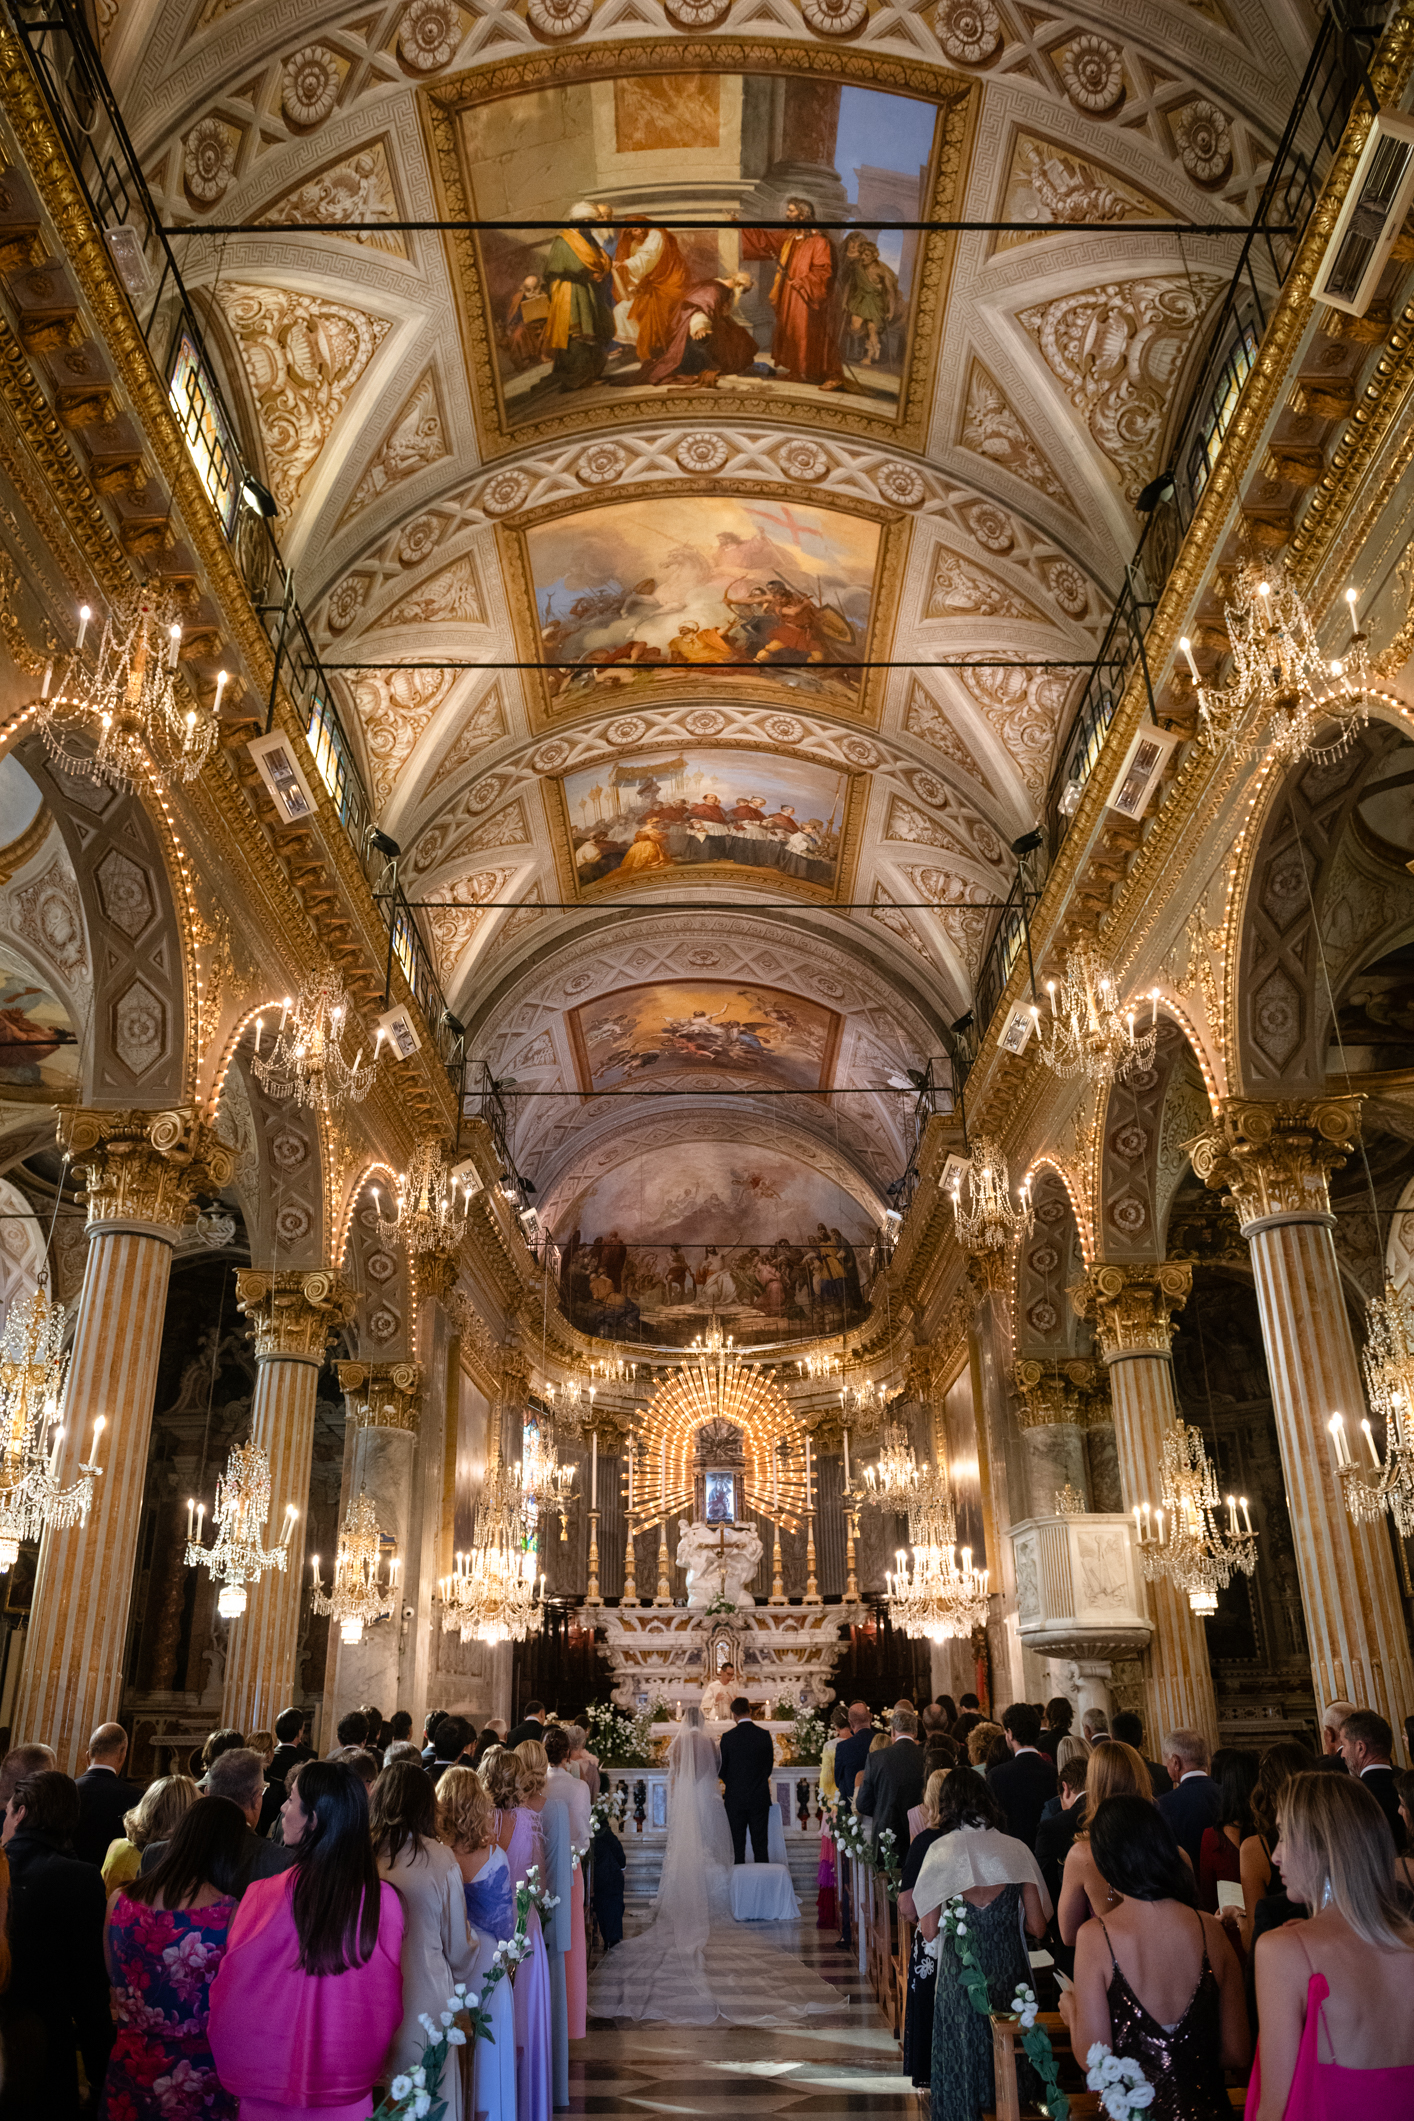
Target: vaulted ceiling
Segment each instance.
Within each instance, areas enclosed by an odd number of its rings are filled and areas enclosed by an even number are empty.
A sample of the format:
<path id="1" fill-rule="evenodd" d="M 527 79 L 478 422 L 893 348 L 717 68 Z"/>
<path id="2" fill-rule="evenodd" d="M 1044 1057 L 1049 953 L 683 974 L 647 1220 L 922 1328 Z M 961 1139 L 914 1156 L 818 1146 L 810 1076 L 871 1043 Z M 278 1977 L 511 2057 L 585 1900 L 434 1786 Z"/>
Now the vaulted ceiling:
<path id="1" fill-rule="evenodd" d="M 886 1085 L 947 1047 L 944 1027 L 967 1008 L 1015 838 L 1036 824 L 1079 678 L 1066 671 L 928 668 L 940 658 L 1087 660 L 1137 538 L 1136 493 L 1164 462 L 1173 401 L 1236 257 L 1232 239 L 1124 231 L 1135 219 L 1247 220 L 1310 43 L 1304 12 L 1274 0 L 1114 0 L 1088 9 L 993 0 L 597 0 L 393 0 L 368 6 L 270 0 L 110 0 L 105 52 L 127 121 L 224 365 L 327 659 L 383 826 L 397 838 L 449 999 L 496 1072 L 545 1093 L 519 1112 L 517 1154 L 567 1210 L 614 1157 L 720 1139 L 724 1125 L 833 1176 L 871 1213 L 907 1155 L 908 1100 Z M 863 233 L 834 235 L 813 318 L 774 293 L 777 237 L 731 224 L 781 218 L 793 197 Z M 777 1088 L 793 1039 L 830 1071 L 809 1095 L 697 1106 L 693 1087 Z M 892 234 L 882 223 L 937 219 L 1026 222 L 1026 230 Z M 532 226 L 443 233 L 378 223 L 519 218 Z M 656 1044 L 624 997 L 659 987 Z M 643 1096 L 609 1102 L 602 1061 Z M 661 219 L 713 222 L 663 243 Z M 601 243 L 615 279 L 580 271 Z M 882 1091 L 824 1104 L 820 1086 Z"/>

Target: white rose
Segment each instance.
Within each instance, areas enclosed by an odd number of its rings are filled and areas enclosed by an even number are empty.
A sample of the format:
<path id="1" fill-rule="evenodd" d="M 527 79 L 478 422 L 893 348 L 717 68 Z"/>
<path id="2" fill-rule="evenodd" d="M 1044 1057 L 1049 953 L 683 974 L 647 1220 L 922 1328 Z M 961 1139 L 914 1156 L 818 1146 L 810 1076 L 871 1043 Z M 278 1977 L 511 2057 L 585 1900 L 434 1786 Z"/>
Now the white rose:
<path id="1" fill-rule="evenodd" d="M 392 2098 L 396 2104 L 407 2098 L 412 2089 L 411 2079 L 406 2075 L 399 2075 L 393 2079 L 390 2089 Z"/>
<path id="2" fill-rule="evenodd" d="M 454 2022 L 454 2010 L 444 2010 L 440 2015 L 440 2022 L 443 2028 L 450 2027 Z"/>
<path id="3" fill-rule="evenodd" d="M 1143 2108 L 1151 2104 L 1155 2095 L 1153 2084 L 1141 2080 L 1133 2084 L 1130 2090 L 1130 2102 L 1132 2107 Z"/>
<path id="4" fill-rule="evenodd" d="M 448 2031 L 447 2038 L 449 2043 L 453 2046 L 460 2046 L 466 2044 L 466 2034 L 459 2028 L 454 2026 Z"/>

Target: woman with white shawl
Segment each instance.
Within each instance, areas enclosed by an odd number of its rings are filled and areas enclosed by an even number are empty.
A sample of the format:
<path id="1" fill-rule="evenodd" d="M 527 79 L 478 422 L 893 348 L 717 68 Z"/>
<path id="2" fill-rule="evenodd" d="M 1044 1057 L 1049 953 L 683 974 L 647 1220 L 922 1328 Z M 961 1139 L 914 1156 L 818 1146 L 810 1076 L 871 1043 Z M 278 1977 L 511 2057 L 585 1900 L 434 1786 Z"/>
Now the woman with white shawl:
<path id="1" fill-rule="evenodd" d="M 669 1753 L 668 1840 L 651 1924 L 611 1949 L 589 1976 L 588 2016 L 687 2025 L 708 2025 L 721 2018 L 737 2024 L 762 2024 L 840 2008 L 848 2001 L 791 1956 L 752 1938 L 731 1914 L 732 1840 L 718 1784 L 719 1755 L 697 1707 L 689 1708 Z"/>
<path id="2" fill-rule="evenodd" d="M 966 1902 L 966 1943 L 986 1974 L 993 2009 L 1010 2010 L 1018 1983 L 1031 1984 L 1027 1937 L 1041 1938 L 1053 1907 L 1038 1864 L 1024 1843 L 1003 1831 L 1002 1813 L 986 1782 L 969 1767 L 957 1767 L 945 1777 L 939 1799 L 940 1838 L 929 1848 L 912 1892 L 922 1936 L 935 1943 L 938 1964 L 932 2054 L 931 2121 L 976 2121 L 996 2104 L 990 2019 L 975 2009 L 962 1982 L 956 1943 L 939 1929 L 943 1908 L 957 1894 Z M 1019 2060 L 1022 2100 L 1035 2104 L 1039 2090 L 1028 2065 Z"/>

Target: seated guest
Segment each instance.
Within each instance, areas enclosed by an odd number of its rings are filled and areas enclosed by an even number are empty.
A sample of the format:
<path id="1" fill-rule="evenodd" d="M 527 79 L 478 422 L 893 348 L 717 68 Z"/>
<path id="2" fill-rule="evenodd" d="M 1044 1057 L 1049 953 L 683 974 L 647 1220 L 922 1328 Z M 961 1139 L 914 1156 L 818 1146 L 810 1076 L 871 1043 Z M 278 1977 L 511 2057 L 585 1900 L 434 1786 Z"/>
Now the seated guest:
<path id="1" fill-rule="evenodd" d="M 1154 1804 L 1148 1773 L 1141 1756 L 1128 1746 L 1111 1739 L 1095 1747 L 1086 1766 L 1084 1811 L 1062 1869 L 1062 1888 L 1057 1909 L 1057 1926 L 1062 1943 L 1073 1947 L 1082 1924 L 1093 1914 L 1106 1914 L 1114 1902 L 1109 1886 L 1097 1869 L 1089 1844 L 1089 1828 L 1101 1805 L 1112 1796 L 1134 1796 Z"/>
<path id="2" fill-rule="evenodd" d="M 1074 1719 L 1073 1707 L 1068 1697 L 1054 1697 L 1046 1703 L 1039 1741 L 1040 1748 L 1056 1763 L 1060 1742 L 1070 1733 Z"/>
<path id="3" fill-rule="evenodd" d="M 1037 1827 L 1034 1852 L 1052 1899 L 1058 1903 L 1061 1891 L 1062 1867 L 1083 1820 L 1088 1760 L 1081 1754 L 1068 1759 L 1059 1771 L 1059 1789 L 1057 1798 L 1048 1803 Z"/>
<path id="4" fill-rule="evenodd" d="M 101 1868 L 105 1890 L 108 1894 L 139 1875 L 143 1853 L 152 1842 L 167 1842 L 180 1819 L 200 1795 L 196 1782 L 190 1777 L 170 1774 L 149 1785 L 135 1808 L 129 1810 L 123 1820 L 124 1835 L 110 1843 Z"/>
<path id="5" fill-rule="evenodd" d="M 258 1756 L 248 1749 L 228 1750 L 216 1758 L 207 1777 L 207 1797 L 221 1797 L 234 1803 L 246 1821 L 236 1894 L 240 1898 L 253 1880 L 273 1877 L 289 1869 L 294 1860 L 293 1850 L 258 1835 L 253 1829 L 260 1815 L 265 1787 Z M 164 1861 L 169 1849 L 167 1842 L 152 1841 L 142 1853 L 139 1875 L 148 1876 Z"/>
<path id="6" fill-rule="evenodd" d="M 1033 1848 L 1043 1806 L 1058 1791 L 1055 1763 L 1040 1749 L 1041 1726 L 1039 1714 L 1031 1703 L 1012 1703 L 1002 1713 L 1002 1725 L 1011 1758 L 988 1768 L 987 1780 L 1004 1813 L 1007 1829 L 1029 1848 Z"/>
<path id="7" fill-rule="evenodd" d="M 1391 1761 L 1393 1738 L 1391 1726 L 1383 1717 L 1370 1710 L 1356 1710 L 1346 1718 L 1340 1733 L 1340 1753 L 1348 1772 L 1360 1779 L 1379 1804 L 1391 1828 L 1397 1850 L 1403 1851 L 1405 1843 L 1394 1770 Z"/>
<path id="8" fill-rule="evenodd" d="M 1205 1828 L 1201 1839 L 1198 1869 L 1198 1903 L 1203 1912 L 1218 1913 L 1218 1882 L 1240 1882 L 1240 1850 L 1242 1841 L 1252 1834 L 1251 1795 L 1258 1775 L 1258 1756 L 1250 1751 L 1233 1748 L 1220 1748 L 1212 1757 L 1213 1778 L 1218 1786 L 1221 1810 L 1217 1825 Z"/>
<path id="9" fill-rule="evenodd" d="M 1061 1995 L 1061 2009 L 1071 2029 L 1074 2052 L 1082 2058 L 1096 2042 L 1139 2064 L 1155 2096 L 1145 2111 L 1156 2121 L 1231 2121 L 1224 2071 L 1245 2069 L 1252 2054 L 1241 1971 L 1220 1924 L 1194 1907 L 1195 1883 L 1170 1826 L 1148 1796 L 1112 1797 L 1098 1807 L 1089 1829 L 1091 1855 L 1111 1901 L 1105 1913 L 1083 1924 L 1076 1941 L 1074 1987 Z"/>
<path id="10" fill-rule="evenodd" d="M 93 1734 L 88 1745 L 88 1768 L 77 1780 L 80 1808 L 80 1823 L 74 1838 L 73 1854 L 81 1859 L 101 1866 L 112 1841 L 122 1837 L 124 1814 L 139 1802 L 143 1786 L 127 1779 L 123 1773 L 128 1747 L 128 1735 L 120 1723 L 104 1723 Z"/>
<path id="11" fill-rule="evenodd" d="M 102 1945 L 105 1899 L 98 1865 L 78 1859 L 71 1851 L 81 1818 L 77 1787 L 69 1776 L 49 1770 L 20 1780 L 12 1792 L 0 1831 L 10 1872 L 8 1933 L 11 1953 L 10 1982 L 0 2000 L 0 2031 L 3 2035 L 5 2079 L 0 2111 L 7 2121 L 75 2121 L 81 2112 L 76 2053 L 81 2050 L 89 2086 L 102 2085 L 113 2037 Z"/>
<path id="12" fill-rule="evenodd" d="M 1209 1750 L 1206 1738 L 1198 1731 L 1183 1729 L 1172 1731 L 1164 1741 L 1164 1764 L 1174 1786 L 1158 1800 L 1162 1812 L 1197 1874 L 1204 1829 L 1218 1824 L 1221 1807 L 1220 1791 L 1208 1772 Z"/>
<path id="13" fill-rule="evenodd" d="M 437 1794 L 419 1759 L 387 1767 L 376 1779 L 370 1805 L 370 1827 L 379 1877 L 396 1891 L 403 1910 L 402 1969 L 402 2018 L 377 2079 L 382 2083 L 410 2072 L 420 2059 L 426 2038 L 420 2021 L 425 2014 L 437 2019 L 458 1983 L 470 1984 L 478 1955 L 468 1920 L 462 1876 L 454 1855 L 438 1838 Z M 461 2078 L 453 2056 L 449 2056 L 440 2081 L 426 2086 L 434 2102 L 445 2098 L 448 2121 L 461 2121 Z"/>
<path id="14" fill-rule="evenodd" d="M 1305 1914 L 1305 1910 L 1291 1901 L 1273 1858 L 1278 1836 L 1278 1814 L 1285 1787 L 1292 1776 L 1313 1770 L 1317 1763 L 1303 1744 L 1285 1739 L 1268 1748 L 1259 1758 L 1258 1773 L 1250 1801 L 1252 1832 L 1242 1841 L 1239 1853 L 1244 1906 L 1239 1935 L 1244 1950 L 1250 1955 L 1257 1936 L 1267 1929 Z"/>
<path id="15" fill-rule="evenodd" d="M 1142 1718 L 1134 1711 L 1117 1711 L 1110 1722 L 1110 1735 L 1131 1746 L 1144 1757 Z M 1173 1786 L 1167 1770 L 1162 1763 L 1145 1757 L 1156 1797 L 1163 1795 Z"/>
<path id="16" fill-rule="evenodd" d="M 476 1949 L 476 1966 L 468 1987 L 479 2002 L 497 1943 L 511 1938 L 516 1926 L 513 1883 L 505 1848 L 495 1832 L 493 1805 L 477 1773 L 457 1765 L 448 1768 L 435 1790 L 439 1833 L 458 1866 L 467 1917 Z M 500 1980 L 492 1990 L 486 2007 L 491 2021 L 491 2038 L 477 2040 L 462 2052 L 462 2085 L 465 2108 L 480 2121 L 516 2121 L 516 2061 L 514 2007 L 510 1980 Z M 509 1840 L 509 1822 L 502 1837 Z"/>
<path id="17" fill-rule="evenodd" d="M 901 1861 L 910 1841 L 906 1813 L 921 1800 L 924 1784 L 923 1752 L 917 1741 L 917 1715 L 911 1707 L 895 1707 L 890 1716 L 891 1742 L 869 1756 L 863 1781 L 855 1788 L 854 1805 L 856 1813 L 873 1821 L 873 1841 L 876 1848 L 883 1833 L 892 1832 L 895 1861 Z"/>
<path id="18" fill-rule="evenodd" d="M 1280 1800 L 1278 1862 L 1289 1891 L 1312 1911 L 1307 1920 L 1265 1933 L 1255 1948 L 1255 1974 L 1261 2033 L 1246 2107 L 1252 2121 L 1289 2121 L 1319 2116 L 1321 2121 L 1402 2121 L 1414 2111 L 1414 1926 L 1397 1890 L 1393 1841 L 1379 1804 L 1354 1776 L 1313 1773 L 1291 1777 Z"/>
<path id="19" fill-rule="evenodd" d="M 927 2088 L 931 2082 L 932 2033 L 937 1969 L 916 1927 L 910 1949 L 903 2041 L 903 2068 L 910 2073 L 915 2088 Z M 917 1811 L 923 1822 L 910 1841 L 903 1864 L 898 1901 L 899 1915 L 917 1924 L 917 1912 L 912 1890 L 928 1850 L 943 1832 L 939 1808 L 948 1770 L 931 1773 Z"/>
<path id="20" fill-rule="evenodd" d="M 395 1888 L 380 1881 L 372 1853 L 366 1792 L 360 1779 L 342 1763 L 311 1761 L 303 1765 L 283 1811 L 284 1844 L 295 1851 L 295 1866 L 282 1876 L 257 1880 L 246 1893 L 230 1926 L 227 1952 L 211 1989 L 209 2036 L 220 2082 L 239 2099 L 242 2121 L 362 2121 L 372 2106 L 372 2089 L 402 2016 L 402 1911 Z"/>
<path id="21" fill-rule="evenodd" d="M 175 1824 L 162 1862 L 145 1876 L 128 1882 L 115 1896 L 105 1930 L 105 1952 L 111 1987 L 116 2034 L 104 2089 L 105 2113 L 116 2121 L 174 2113 L 236 2121 L 237 2100 L 219 2084 L 208 2040 L 209 1989 L 225 1951 L 249 1826 L 246 1818 L 230 1799 L 209 1795 L 193 1802 Z"/>

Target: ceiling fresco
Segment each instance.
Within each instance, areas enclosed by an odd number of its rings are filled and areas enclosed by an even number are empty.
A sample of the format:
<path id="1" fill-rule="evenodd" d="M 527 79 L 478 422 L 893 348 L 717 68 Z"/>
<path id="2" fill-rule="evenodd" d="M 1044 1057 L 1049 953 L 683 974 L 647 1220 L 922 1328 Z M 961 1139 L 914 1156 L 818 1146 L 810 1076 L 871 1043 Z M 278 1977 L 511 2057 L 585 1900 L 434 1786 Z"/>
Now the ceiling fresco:
<path id="1" fill-rule="evenodd" d="M 1146 219 L 1242 224 L 1251 212 L 1296 86 L 1287 0 L 1128 0 L 1103 7 L 943 0 L 925 9 L 791 0 L 603 0 L 576 8 L 541 0 L 306 0 L 105 0 L 105 52 L 128 123 L 198 299 L 250 452 L 281 506 L 280 530 L 378 812 L 473 1054 L 517 1087 L 514 1146 L 551 1226 L 643 1252 L 607 1294 L 646 1318 L 696 1303 L 702 1255 L 743 1172 L 781 1168 L 782 1222 L 763 1211 L 739 1242 L 760 1251 L 838 1229 L 860 1260 L 909 1147 L 908 1070 L 947 1056 L 949 1025 L 967 1012 L 1019 838 L 1042 818 L 1081 679 L 1062 667 L 1094 656 L 1140 528 L 1136 495 L 1164 463 L 1173 412 L 1237 256 L 1232 239 L 1144 231 Z M 803 1315 L 838 1274 L 748 1271 L 736 1296 L 757 1334 Z M 603 1251 L 576 1270 L 575 1304 L 605 1302 Z M 698 1179 L 696 1253 L 675 1200 Z M 924 219 L 1017 225 L 925 232 L 895 225 Z M 658 1271 L 676 1243 L 691 1273 Z"/>

